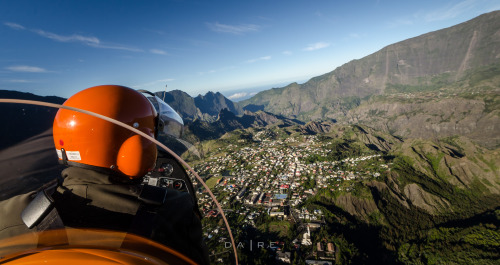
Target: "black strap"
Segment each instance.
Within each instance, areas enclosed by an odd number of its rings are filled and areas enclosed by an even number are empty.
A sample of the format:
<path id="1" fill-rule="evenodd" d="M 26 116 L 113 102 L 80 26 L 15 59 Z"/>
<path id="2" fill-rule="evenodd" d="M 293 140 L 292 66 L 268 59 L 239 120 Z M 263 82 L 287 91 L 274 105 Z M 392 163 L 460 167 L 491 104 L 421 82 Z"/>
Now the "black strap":
<path id="1" fill-rule="evenodd" d="M 38 192 L 35 197 L 22 212 L 21 217 L 23 221 L 29 229 L 32 229 L 38 233 L 38 246 L 40 247 L 67 244 L 68 240 L 61 217 L 54 206 L 54 201 L 51 196 L 57 187 L 59 182 L 55 181 L 52 184 Z M 51 231 L 49 237 L 47 231 Z"/>
<path id="2" fill-rule="evenodd" d="M 160 187 L 149 185 L 143 185 L 142 188 L 141 192 L 138 197 L 143 203 L 151 204 L 156 205 L 163 205 L 165 202 L 166 197 L 167 193 L 167 189 Z"/>
<path id="3" fill-rule="evenodd" d="M 62 164 L 64 165 L 68 165 L 68 160 L 66 152 L 64 148 L 61 148 Z"/>
<path id="4" fill-rule="evenodd" d="M 22 211 L 21 217 L 23 221 L 29 229 L 31 229 L 38 225 L 54 208 L 53 201 L 49 195 L 47 195 L 47 190 L 42 190 L 37 193 L 35 197 L 27 207 Z"/>
<path id="5" fill-rule="evenodd" d="M 166 197 L 167 193 L 167 189 L 159 187 L 148 185 L 143 185 L 140 193 L 138 199 L 142 201 L 135 215 L 128 232 L 149 238 L 151 238 L 152 233 L 155 226 L 155 219 L 159 209 L 165 202 Z"/>

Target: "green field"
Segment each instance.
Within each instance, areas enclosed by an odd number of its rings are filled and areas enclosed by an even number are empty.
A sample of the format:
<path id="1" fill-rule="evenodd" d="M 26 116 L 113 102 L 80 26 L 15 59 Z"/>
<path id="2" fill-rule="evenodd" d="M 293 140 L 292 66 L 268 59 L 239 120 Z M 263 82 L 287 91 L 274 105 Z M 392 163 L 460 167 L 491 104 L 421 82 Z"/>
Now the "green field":
<path id="1" fill-rule="evenodd" d="M 206 181 L 206 185 L 211 189 L 213 189 L 217 183 L 217 181 L 219 181 L 222 177 L 222 176 L 220 177 L 212 177 Z"/>

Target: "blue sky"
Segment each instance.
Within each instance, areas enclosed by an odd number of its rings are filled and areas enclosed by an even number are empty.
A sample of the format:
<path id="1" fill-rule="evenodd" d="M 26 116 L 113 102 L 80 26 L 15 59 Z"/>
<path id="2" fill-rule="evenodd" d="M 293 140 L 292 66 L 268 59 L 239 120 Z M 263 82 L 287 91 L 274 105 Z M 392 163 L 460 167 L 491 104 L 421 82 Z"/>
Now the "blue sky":
<path id="1" fill-rule="evenodd" d="M 362 58 L 390 44 L 466 21 L 484 13 L 500 9 L 500 1 L 480 0 L 446 1 L 435 0 L 405 1 L 339 1 L 314 0 L 302 1 L 255 0 L 249 1 L 184 1 L 180 0 L 164 1 L 46 1 L 0 0 L 0 89 L 15 90 L 37 94 L 67 97 L 87 87 L 104 84 L 115 84 L 156 91 L 177 89 L 182 90 L 193 96 L 211 91 L 220 91 L 228 97 L 238 92 L 242 95 L 258 89 L 266 89 L 294 82 L 303 82 L 311 78 L 331 71 L 350 60 Z"/>

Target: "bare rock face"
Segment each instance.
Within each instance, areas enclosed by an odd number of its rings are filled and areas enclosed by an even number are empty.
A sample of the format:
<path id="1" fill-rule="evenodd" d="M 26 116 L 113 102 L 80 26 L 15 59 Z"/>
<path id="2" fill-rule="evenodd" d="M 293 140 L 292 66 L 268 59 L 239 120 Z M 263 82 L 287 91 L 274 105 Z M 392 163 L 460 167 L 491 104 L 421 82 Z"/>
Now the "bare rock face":
<path id="1" fill-rule="evenodd" d="M 199 108 L 202 113 L 206 113 L 210 115 L 215 116 L 223 109 L 227 109 L 234 114 L 239 115 L 243 114 L 243 110 L 238 104 L 233 102 L 225 97 L 219 92 L 213 93 L 214 92 L 209 92 L 204 95 L 205 96 L 199 95 L 193 99 L 195 103 L 197 108 Z"/>
<path id="2" fill-rule="evenodd" d="M 327 122 L 318 122 L 314 121 L 308 123 L 303 126 L 302 127 L 303 131 L 309 133 L 309 134 L 324 133 L 330 132 L 331 129 L 333 125 L 333 123 Z"/>
<path id="3" fill-rule="evenodd" d="M 391 150 L 395 144 L 399 144 L 403 141 L 393 136 L 388 134 L 384 134 L 373 129 L 365 126 L 355 126 L 357 129 L 353 138 L 358 139 L 370 148 L 378 151 L 382 151 L 387 152 Z"/>
<path id="4" fill-rule="evenodd" d="M 414 183 L 406 185 L 404 189 L 404 194 L 414 206 L 418 207 L 432 214 L 436 214 L 440 212 L 444 212 L 449 209 L 450 203 L 444 199 L 437 196 L 429 193 L 422 189 L 421 187 Z"/>
<path id="5" fill-rule="evenodd" d="M 500 194 L 500 169 L 499 165 L 500 149 L 490 150 L 475 143 L 466 137 L 461 136 L 442 140 L 409 139 L 391 144 L 388 154 L 398 157 L 383 181 L 376 180 L 366 183 L 371 192 L 371 199 L 369 195 L 361 198 L 344 195 L 338 197 L 335 201 L 337 205 L 358 218 L 365 219 L 377 209 L 372 208 L 371 200 L 375 201 L 380 212 L 389 203 L 400 205 L 398 209 L 405 209 L 412 211 L 417 208 L 432 215 L 446 215 L 464 212 L 462 203 L 473 202 L 486 197 L 493 198 Z M 358 135 L 356 139 L 361 139 Z"/>
<path id="6" fill-rule="evenodd" d="M 255 117 L 255 121 L 264 126 L 271 124 L 278 123 L 280 120 L 277 116 L 272 114 L 261 111 L 260 111 L 256 113 L 247 113 L 247 115 Z"/>
<path id="7" fill-rule="evenodd" d="M 215 93 L 211 92 L 206 93 L 204 96 L 200 95 L 194 98 L 182 91 L 177 90 L 166 92 L 156 92 L 156 95 L 161 98 L 173 108 L 185 121 L 199 119 L 206 121 L 212 122 L 216 120 L 218 115 L 221 110 L 226 109 L 237 115 L 243 114 L 243 110 L 238 104 L 226 98 L 219 92 Z"/>
<path id="8" fill-rule="evenodd" d="M 355 197 L 350 194 L 346 194 L 338 197 L 335 202 L 335 204 L 343 209 L 350 214 L 358 217 L 364 220 L 368 220 L 368 216 L 376 210 L 378 209 L 377 206 L 373 200 L 366 199 Z"/>
<path id="9" fill-rule="evenodd" d="M 396 100 L 392 102 L 386 101 L 375 104 L 366 104 L 350 111 L 346 119 L 350 123 L 360 123 L 368 125 L 376 129 L 389 132 L 393 134 L 406 138 L 425 138 L 429 139 L 446 137 L 456 135 L 464 135 L 474 140 L 481 145 L 493 148 L 500 145 L 500 115 L 500 110 L 494 110 L 491 112 L 485 112 L 485 102 L 481 100 L 470 100 L 462 98 L 456 98 L 452 99 L 439 99 L 417 100 L 407 103 Z"/>
<path id="10" fill-rule="evenodd" d="M 388 191 L 391 197 L 395 199 L 397 202 L 409 210 L 410 206 L 407 201 L 406 196 L 405 198 L 402 191 L 400 188 L 398 183 L 394 181 L 393 177 L 397 177 L 396 176 L 390 175 L 388 178 L 387 183 L 375 181 L 373 181 L 368 185 L 376 189 L 378 193 L 383 193 L 384 191 Z"/>
<path id="11" fill-rule="evenodd" d="M 427 175 L 434 176 L 442 181 L 446 181 L 458 188 L 466 190 L 474 186 L 480 188 L 483 193 L 500 194 L 500 169 L 498 165 L 499 150 L 489 150 L 475 145 L 468 139 L 464 137 L 460 137 L 450 140 L 452 144 L 438 143 L 422 140 L 410 140 L 401 145 L 402 154 L 411 158 L 413 162 L 412 166 Z"/>
<path id="12" fill-rule="evenodd" d="M 314 78 L 303 84 L 293 83 L 284 87 L 261 92 L 252 98 L 239 103 L 245 105 L 257 106 L 269 112 L 308 122 L 315 120 L 334 119 L 344 123 L 355 124 L 364 124 L 403 137 L 439 138 L 454 135 L 464 135 L 489 148 L 500 146 L 500 127 L 498 77 L 500 73 L 500 11 L 495 11 L 455 26 L 426 34 L 390 45 L 377 52 L 360 59 L 349 62 L 328 73 Z"/>

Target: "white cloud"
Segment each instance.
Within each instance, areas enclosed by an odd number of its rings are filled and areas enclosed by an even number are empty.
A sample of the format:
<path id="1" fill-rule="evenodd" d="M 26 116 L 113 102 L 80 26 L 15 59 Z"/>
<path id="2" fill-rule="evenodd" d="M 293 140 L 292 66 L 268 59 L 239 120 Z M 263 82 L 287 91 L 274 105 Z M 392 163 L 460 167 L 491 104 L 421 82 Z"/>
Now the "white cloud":
<path id="1" fill-rule="evenodd" d="M 218 71 L 216 70 L 212 69 L 214 70 L 210 70 L 197 73 L 201 75 L 216 73 Z"/>
<path id="2" fill-rule="evenodd" d="M 330 43 L 323 42 L 319 42 L 317 43 L 311 44 L 307 47 L 302 50 L 306 51 L 313 51 L 329 47 L 330 45 Z"/>
<path id="3" fill-rule="evenodd" d="M 217 69 L 214 69 L 206 71 L 198 72 L 199 75 L 211 74 L 219 72 L 227 71 L 228 70 L 234 69 L 237 67 L 233 66 L 230 66 L 221 68 Z"/>
<path id="4" fill-rule="evenodd" d="M 360 39 L 362 36 L 356 33 L 351 33 L 346 36 L 347 37 L 342 38 L 343 41 L 347 41 Z"/>
<path id="5" fill-rule="evenodd" d="M 288 56 L 293 54 L 292 53 L 292 52 L 287 50 L 288 51 L 284 51 L 281 53 Z"/>
<path id="6" fill-rule="evenodd" d="M 409 26 L 414 24 L 414 21 L 411 19 L 405 18 L 402 18 L 395 20 L 388 23 L 388 27 L 391 28 L 395 28 L 401 26 Z"/>
<path id="7" fill-rule="evenodd" d="M 475 7 L 478 2 L 477 0 L 466 0 L 458 3 L 452 6 L 448 6 L 444 8 L 427 14 L 424 19 L 429 22 L 434 21 L 446 20 L 449 19 L 454 18 L 458 16 L 463 13 L 468 11 Z"/>
<path id="8" fill-rule="evenodd" d="M 137 52 L 143 52 L 143 50 L 136 48 L 113 44 L 103 44 L 97 37 L 89 36 L 85 36 L 78 34 L 66 35 L 62 35 L 47 31 L 39 29 L 28 29 L 21 25 L 14 23 L 10 22 L 6 22 L 3 24 L 13 29 L 22 30 L 26 29 L 37 34 L 38 35 L 55 41 L 62 42 L 74 42 L 81 43 L 88 46 L 96 48 L 110 49 L 123 50 Z"/>
<path id="9" fill-rule="evenodd" d="M 30 83 L 34 81 L 19 79 L 12 79 L 10 80 L 6 80 L 6 82 L 13 83 Z"/>
<path id="10" fill-rule="evenodd" d="M 159 49 L 150 49 L 150 52 L 154 54 L 165 55 L 167 55 L 167 52 L 164 51 Z"/>
<path id="11" fill-rule="evenodd" d="M 6 67 L 6 69 L 15 72 L 21 72 L 38 73 L 44 73 L 48 72 L 46 69 L 38 67 L 32 66 L 21 65 L 17 66 L 14 66 Z"/>
<path id="12" fill-rule="evenodd" d="M 19 24 L 10 22 L 6 22 L 3 24 L 13 29 L 20 30 L 24 30 L 25 28 L 25 27 Z"/>
<path id="13" fill-rule="evenodd" d="M 74 34 L 69 36 L 65 36 L 37 29 L 32 31 L 43 37 L 45 37 L 56 41 L 63 42 L 79 42 L 83 44 L 87 45 L 91 47 L 105 49 L 109 49 L 122 50 L 136 52 L 143 52 L 143 50 L 136 48 L 113 44 L 103 44 L 98 38 L 94 37 L 88 37 L 76 34 Z"/>
<path id="14" fill-rule="evenodd" d="M 244 92 L 240 92 L 242 93 L 236 93 L 228 97 L 228 99 L 232 100 L 242 98 L 248 95 L 248 93 Z"/>
<path id="15" fill-rule="evenodd" d="M 217 22 L 214 23 L 206 23 L 206 24 L 210 30 L 217 32 L 224 33 L 228 33 L 237 35 L 241 35 L 245 33 L 252 32 L 256 32 L 260 30 L 260 26 L 253 24 L 231 25 L 221 24 Z"/>
<path id="16" fill-rule="evenodd" d="M 271 59 L 271 56 L 265 56 L 261 57 L 253 59 L 246 61 L 246 63 L 254 63 L 258 61 L 269 60 Z"/>
<path id="17" fill-rule="evenodd" d="M 101 42 L 98 38 L 94 37 L 88 37 L 76 34 L 75 34 L 68 36 L 59 35 L 57 34 L 41 30 L 36 29 L 32 31 L 43 37 L 45 37 L 56 41 L 63 42 L 80 42 L 91 45 L 97 45 Z"/>
<path id="18" fill-rule="evenodd" d="M 151 29 L 145 29 L 145 31 L 153 33 L 160 35 L 164 35 L 166 34 L 165 31 L 161 30 Z"/>
<path id="19" fill-rule="evenodd" d="M 100 44 L 89 44 L 87 45 L 95 48 L 108 49 L 121 50 L 135 52 L 144 52 L 144 50 L 138 48 L 122 46 L 123 45 L 118 45 Z"/>

